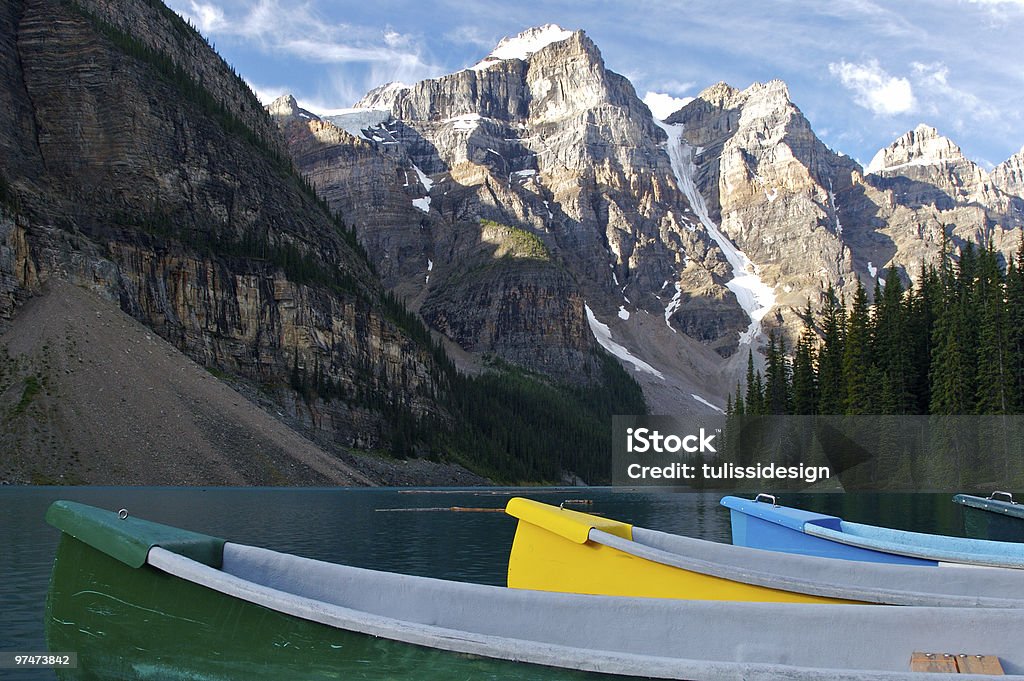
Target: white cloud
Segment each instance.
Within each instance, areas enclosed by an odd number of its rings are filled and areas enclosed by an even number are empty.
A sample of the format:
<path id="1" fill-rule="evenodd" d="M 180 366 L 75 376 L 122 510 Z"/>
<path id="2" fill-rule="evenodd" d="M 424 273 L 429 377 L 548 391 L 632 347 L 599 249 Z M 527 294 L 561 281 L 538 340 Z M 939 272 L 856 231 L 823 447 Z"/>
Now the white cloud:
<path id="1" fill-rule="evenodd" d="M 247 80 L 247 84 L 263 105 L 268 105 L 283 94 L 288 94 L 292 91 L 286 86 L 274 85 L 269 86 L 255 83 L 251 81 Z"/>
<path id="2" fill-rule="evenodd" d="M 944 115 L 953 117 L 954 126 L 959 133 L 971 122 L 980 121 L 991 123 L 1000 120 L 1000 110 L 987 104 L 971 92 L 957 88 L 949 82 L 950 68 L 940 61 L 927 64 L 915 62 L 911 65 L 916 87 L 921 99 L 926 101 L 925 110 L 930 114 L 937 116 Z"/>
<path id="3" fill-rule="evenodd" d="M 1024 0 L 966 0 L 971 4 L 994 7 L 1004 7 L 1024 9 Z"/>
<path id="4" fill-rule="evenodd" d="M 364 91 L 392 80 L 415 81 L 440 74 L 444 70 L 428 62 L 422 42 L 415 36 L 401 33 L 391 27 L 371 28 L 339 23 L 336 19 L 322 15 L 311 3 L 291 3 L 280 0 L 170 0 L 168 4 L 181 15 L 189 20 L 205 35 L 220 38 L 236 38 L 271 55 L 283 55 L 318 64 L 345 66 L 356 65 L 366 70 L 365 82 L 348 84 L 352 91 Z"/>
<path id="5" fill-rule="evenodd" d="M 643 102 L 649 107 L 656 119 L 662 120 L 674 113 L 694 99 L 693 97 L 676 97 L 663 93 L 648 91 L 643 98 Z"/>
<path id="6" fill-rule="evenodd" d="M 494 48 L 499 40 L 489 33 L 476 26 L 462 25 L 444 34 L 445 40 L 455 43 L 475 46 L 488 51 Z"/>
<path id="7" fill-rule="evenodd" d="M 844 61 L 829 64 L 829 70 L 832 75 L 838 77 L 843 86 L 853 92 L 856 103 L 870 110 L 877 115 L 888 116 L 907 113 L 915 109 L 916 101 L 911 83 L 906 78 L 893 76 L 884 70 L 876 59 L 871 59 L 864 63 L 851 63 Z"/>
<path id="8" fill-rule="evenodd" d="M 222 29 L 226 24 L 224 11 L 215 5 L 206 3 L 197 2 L 194 0 L 189 0 L 189 12 L 180 12 L 193 23 L 198 30 L 205 35 L 216 32 Z"/>

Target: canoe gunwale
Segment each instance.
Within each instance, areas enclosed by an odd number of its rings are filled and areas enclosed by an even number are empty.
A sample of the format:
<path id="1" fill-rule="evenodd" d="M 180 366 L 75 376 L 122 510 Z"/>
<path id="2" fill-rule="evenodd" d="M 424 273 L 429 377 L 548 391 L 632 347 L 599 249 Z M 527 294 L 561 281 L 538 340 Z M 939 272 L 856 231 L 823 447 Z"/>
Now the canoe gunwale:
<path id="1" fill-rule="evenodd" d="M 803 532 L 809 535 L 854 547 L 941 562 L 986 567 L 1012 569 L 1024 569 L 1024 559 L 1001 559 L 990 554 L 966 555 L 960 552 L 931 548 L 919 548 L 909 543 L 905 544 L 863 537 L 844 531 L 809 524 L 804 527 Z M 889 529 L 870 526 L 861 526 L 870 529 Z M 922 533 L 906 532 L 908 536 Z M 975 539 L 970 541 L 982 542 L 987 540 Z M 843 522 L 846 526 L 852 524 Z"/>
<path id="2" fill-rule="evenodd" d="M 941 567 L 925 566 L 852 563 L 848 560 L 809 556 L 713 542 L 632 526 L 628 536 L 603 531 L 599 522 L 606 519 L 525 499 L 514 499 L 519 526 L 512 552 L 514 558 L 517 554 L 517 543 L 524 524 L 561 541 L 578 544 L 578 536 L 567 537 L 557 521 L 561 516 L 587 530 L 587 543 L 601 545 L 644 561 L 710 577 L 783 592 L 806 594 L 811 597 L 890 605 L 958 607 L 1024 608 L 1024 589 L 1024 571 L 955 565 Z M 542 577 L 517 579 L 517 585 L 548 590 L 577 591 L 569 584 L 555 589 Z M 522 565 L 521 574 L 528 574 L 533 561 L 525 556 L 509 562 L 510 576 L 514 565 Z M 623 593 L 618 587 L 605 593 Z M 523 508 L 537 511 L 524 515 Z"/>
<path id="3" fill-rule="evenodd" d="M 1024 520 L 1024 503 L 1012 501 L 1010 502 L 964 494 L 958 494 L 953 497 L 954 503 L 970 508 L 1002 516 Z"/>
<path id="4" fill-rule="evenodd" d="M 879 604 L 911 606 L 961 607 L 1019 608 L 1024 606 L 1023 600 L 978 596 L 937 594 L 929 592 L 890 589 L 816 581 L 731 566 L 727 566 L 670 552 L 635 541 L 626 540 L 593 528 L 590 534 L 591 541 L 649 560 L 685 570 L 697 571 L 702 573 L 764 587 L 788 591 L 794 591 L 825 597 Z M 776 553 L 755 549 L 746 549 L 766 554 Z M 635 528 L 636 533 L 642 536 L 642 528 Z M 849 561 L 836 561 L 841 564 Z"/>
<path id="5" fill-rule="evenodd" d="M 327 626 L 404 643 L 457 653 L 597 673 L 667 679 L 743 679 L 758 681 L 783 678 L 793 681 L 811 681 L 827 678 L 843 681 L 861 681 L 867 677 L 897 681 L 939 681 L 947 677 L 926 673 L 879 669 L 851 669 L 798 666 L 777 663 L 707 660 L 593 649 L 465 631 L 393 618 L 304 597 L 244 579 L 155 546 L 150 552 L 147 564 L 176 578 L 183 579 L 232 597 L 288 615 Z M 537 596 L 612 601 L 644 600 L 655 603 L 666 603 L 660 599 L 626 599 L 603 596 L 586 596 L 522 591 L 528 598 Z M 882 610 L 901 611 L 905 608 L 867 605 L 818 605 L 814 608 L 862 608 L 881 614 Z M 784 620 L 786 611 L 796 613 L 804 604 L 758 604 L 776 613 Z M 500 587 L 455 583 L 473 590 L 505 590 Z M 452 583 L 425 577 L 403 576 L 419 583 Z M 686 601 L 667 601 L 683 615 L 688 608 Z M 233 547 L 254 548 L 230 543 L 225 544 L 226 555 Z M 337 568 L 372 573 L 368 570 L 332 565 Z M 945 609 L 922 608 L 914 610 L 940 612 Z M 700 611 L 706 603 L 697 602 Z M 256 551 L 275 553 L 261 548 Z M 288 558 L 289 554 L 276 554 Z"/>

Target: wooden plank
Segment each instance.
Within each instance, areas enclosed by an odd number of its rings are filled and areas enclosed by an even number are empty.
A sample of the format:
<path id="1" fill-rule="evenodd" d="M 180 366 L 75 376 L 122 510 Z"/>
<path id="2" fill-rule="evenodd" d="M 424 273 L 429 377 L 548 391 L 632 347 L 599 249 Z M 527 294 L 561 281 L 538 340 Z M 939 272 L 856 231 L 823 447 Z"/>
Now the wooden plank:
<path id="1" fill-rule="evenodd" d="M 959 673 L 956 659 L 953 655 L 940 653 L 914 652 L 911 657 L 910 666 L 911 671 L 916 672 Z"/>
<path id="2" fill-rule="evenodd" d="M 1004 675 L 1004 671 L 997 656 L 989 655 L 968 655 L 962 654 L 957 656 L 957 663 L 961 673 L 994 675 Z"/>
<path id="3" fill-rule="evenodd" d="M 947 673 L 959 673 L 993 675 L 1004 675 L 999 658 L 991 655 L 982 655 L 914 652 L 911 658 L 910 667 L 911 671 L 918 672 Z"/>

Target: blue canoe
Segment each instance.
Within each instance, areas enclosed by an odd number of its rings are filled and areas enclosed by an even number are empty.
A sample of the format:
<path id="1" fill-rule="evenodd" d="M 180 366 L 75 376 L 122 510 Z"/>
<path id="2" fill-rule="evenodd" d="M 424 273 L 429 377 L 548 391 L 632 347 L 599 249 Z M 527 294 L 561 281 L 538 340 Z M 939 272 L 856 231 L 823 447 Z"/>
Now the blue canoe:
<path id="1" fill-rule="evenodd" d="M 1024 568 L 1024 544 L 933 535 L 879 527 L 845 521 L 838 517 L 777 505 L 769 495 L 760 495 L 754 500 L 728 496 L 723 498 L 720 503 L 730 509 L 733 544 L 737 545 L 782 552 L 859 561 L 934 566 L 947 563 L 1009 568 Z"/>

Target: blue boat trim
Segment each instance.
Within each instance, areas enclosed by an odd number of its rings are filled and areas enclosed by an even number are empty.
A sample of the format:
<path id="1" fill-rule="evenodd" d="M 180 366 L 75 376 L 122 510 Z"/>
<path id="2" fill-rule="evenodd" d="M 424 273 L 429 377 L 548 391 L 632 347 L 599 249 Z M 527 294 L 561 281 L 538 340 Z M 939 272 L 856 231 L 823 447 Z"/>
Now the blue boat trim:
<path id="1" fill-rule="evenodd" d="M 842 521 L 837 517 L 799 509 L 787 507 L 731 496 L 727 496 L 721 499 L 720 503 L 728 508 L 740 511 L 751 516 L 771 521 L 791 529 L 802 531 L 805 524 L 809 523 L 838 530 Z"/>

